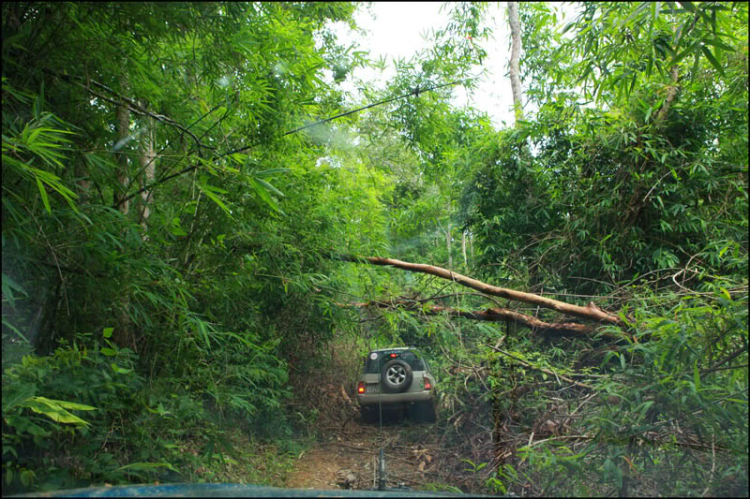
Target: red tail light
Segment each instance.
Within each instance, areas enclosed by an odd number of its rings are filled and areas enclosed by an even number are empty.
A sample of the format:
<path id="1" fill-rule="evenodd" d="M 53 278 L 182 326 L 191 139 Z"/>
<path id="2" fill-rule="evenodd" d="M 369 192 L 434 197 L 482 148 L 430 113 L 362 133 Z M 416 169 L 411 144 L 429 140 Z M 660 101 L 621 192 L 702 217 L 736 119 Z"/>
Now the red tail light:
<path id="1" fill-rule="evenodd" d="M 357 392 L 360 394 L 364 394 L 365 392 L 365 387 L 364 382 L 359 381 Z"/>
<path id="2" fill-rule="evenodd" d="M 429 380 L 425 379 L 424 380 L 424 389 L 426 390 L 430 390 L 431 388 L 431 384 Z"/>

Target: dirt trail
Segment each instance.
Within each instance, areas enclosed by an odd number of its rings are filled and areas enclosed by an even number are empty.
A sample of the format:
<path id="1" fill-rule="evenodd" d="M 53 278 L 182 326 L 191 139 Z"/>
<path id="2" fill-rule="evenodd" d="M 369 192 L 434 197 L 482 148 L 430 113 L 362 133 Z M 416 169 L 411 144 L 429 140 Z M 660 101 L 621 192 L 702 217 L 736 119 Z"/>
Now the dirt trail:
<path id="1" fill-rule="evenodd" d="M 384 450 L 386 465 L 387 487 L 396 487 L 402 484 L 413 489 L 424 490 L 428 485 L 442 482 L 438 475 L 438 464 L 435 425 L 413 425 L 405 421 L 390 422 L 380 430 L 379 425 L 365 425 L 353 420 L 339 433 L 328 441 L 320 441 L 301 455 L 296 464 L 295 470 L 287 476 L 286 486 L 294 488 L 339 489 L 365 489 L 374 488 L 374 475 L 381 441 Z"/>

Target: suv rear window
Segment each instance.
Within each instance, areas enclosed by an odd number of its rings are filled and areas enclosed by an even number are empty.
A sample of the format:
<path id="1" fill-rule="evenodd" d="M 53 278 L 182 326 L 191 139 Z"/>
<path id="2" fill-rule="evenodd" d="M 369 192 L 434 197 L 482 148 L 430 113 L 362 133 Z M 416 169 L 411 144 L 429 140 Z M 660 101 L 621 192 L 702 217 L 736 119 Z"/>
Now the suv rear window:
<path id="1" fill-rule="evenodd" d="M 393 358 L 397 358 L 405 361 L 411 366 L 414 371 L 425 371 L 425 363 L 415 352 L 400 350 L 394 351 L 383 351 L 377 352 L 377 358 L 372 360 L 371 355 L 367 357 L 365 372 L 368 374 L 376 374 L 380 372 L 385 363 Z M 396 357 L 391 357 L 391 354 L 396 354 Z"/>

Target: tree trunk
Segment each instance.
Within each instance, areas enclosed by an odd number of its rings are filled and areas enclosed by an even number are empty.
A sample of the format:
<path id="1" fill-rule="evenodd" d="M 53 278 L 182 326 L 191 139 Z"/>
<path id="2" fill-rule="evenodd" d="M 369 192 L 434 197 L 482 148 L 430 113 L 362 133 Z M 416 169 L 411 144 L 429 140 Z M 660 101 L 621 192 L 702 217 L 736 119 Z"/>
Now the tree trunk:
<path id="1" fill-rule="evenodd" d="M 515 115 L 516 123 L 524 118 L 523 113 L 522 91 L 520 79 L 520 67 L 519 63 L 521 47 L 521 32 L 518 11 L 518 2 L 509 2 L 507 7 L 512 40 L 510 64 L 510 75 Z"/>
<path id="2" fill-rule="evenodd" d="M 446 246 L 448 254 L 448 267 L 450 268 L 454 267 L 453 266 L 451 251 L 451 225 L 449 222 L 445 233 L 446 239 Z"/>
<path id="3" fill-rule="evenodd" d="M 678 65 L 673 65 L 670 71 L 672 85 L 667 88 L 667 95 L 663 104 L 659 110 L 655 119 L 656 123 L 659 124 L 664 121 L 674 100 L 676 99 L 679 88 L 678 84 L 679 80 Z"/>
<path id="4" fill-rule="evenodd" d="M 470 232 L 469 234 L 469 256 L 472 261 L 472 265 L 475 265 L 474 255 L 473 248 L 473 238 Z"/>
<path id="5" fill-rule="evenodd" d="M 129 185 L 128 162 L 128 158 L 125 152 L 125 147 L 130 134 L 130 111 L 126 103 L 124 102 L 117 106 L 116 112 L 117 124 L 117 141 L 114 148 L 117 155 L 118 168 L 117 175 L 118 186 L 116 194 L 115 205 L 119 204 L 119 209 L 123 214 L 127 214 L 129 210 L 129 201 L 125 201 L 120 204 L 120 200 L 127 196 L 127 189 Z M 121 91 L 123 95 L 126 93 L 127 85 L 127 80 L 125 76 L 121 76 Z"/>
<path id="6" fill-rule="evenodd" d="M 461 242 L 462 254 L 464 262 L 464 269 L 468 268 L 467 258 L 466 245 L 466 232 L 462 230 L 462 237 Z"/>
<path id="7" fill-rule="evenodd" d="M 117 141 L 114 148 L 117 155 L 117 183 L 114 201 L 123 215 L 128 215 L 130 202 L 125 200 L 130 182 L 129 161 L 125 148 L 130 138 L 130 112 L 127 103 L 123 102 L 116 109 L 116 121 Z M 119 327 L 114 331 L 113 341 L 121 347 L 135 347 L 132 335 L 132 326 L 129 314 L 130 301 L 128 292 L 122 292 L 119 297 Z M 121 84 L 121 94 L 126 96 L 128 87 L 126 74 L 123 72 L 120 80 Z"/>
<path id="8" fill-rule="evenodd" d="M 89 172 L 86 170 L 84 162 L 80 161 L 75 164 L 76 183 L 79 205 L 88 203 L 90 196 L 90 187 Z"/>
<path id="9" fill-rule="evenodd" d="M 156 155 L 155 150 L 153 124 L 152 120 L 148 117 L 146 128 L 147 126 L 146 139 L 143 145 L 140 158 L 140 165 L 142 172 L 140 180 L 141 189 L 154 182 L 155 178 Z M 153 201 L 153 195 L 151 190 L 145 190 L 141 193 L 142 203 L 141 223 L 145 231 L 147 224 L 150 214 L 150 205 Z"/>

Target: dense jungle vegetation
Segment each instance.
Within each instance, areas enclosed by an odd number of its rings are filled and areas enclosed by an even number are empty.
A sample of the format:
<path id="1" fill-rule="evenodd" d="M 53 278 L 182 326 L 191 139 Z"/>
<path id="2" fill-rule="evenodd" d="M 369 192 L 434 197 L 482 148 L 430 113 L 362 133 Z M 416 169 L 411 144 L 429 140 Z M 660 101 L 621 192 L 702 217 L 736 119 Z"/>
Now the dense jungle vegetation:
<path id="1" fill-rule="evenodd" d="M 108 484 L 181 481 L 272 483 L 317 434 L 330 395 L 309 381 L 330 368 L 341 345 L 353 345 L 358 359 L 374 346 L 417 345 L 429 354 L 441 386 L 438 429 L 448 441 L 465 443 L 472 492 L 526 495 L 748 495 L 748 8 L 745 2 L 584 3 L 563 29 L 546 3 L 519 3 L 523 105 L 517 106 L 516 122 L 496 130 L 484 110 L 450 104 L 457 85 L 472 89 L 486 54 L 474 41 L 491 36 L 485 3 L 449 4 L 451 22 L 433 34 L 432 48 L 397 65 L 397 75 L 381 90 L 361 81 L 362 101 L 341 89 L 356 67 L 378 66 L 363 49 L 340 44 L 330 24 L 355 24 L 356 3 L 91 3 L 3 2 L 2 7 L 2 494 Z M 435 265 L 498 286 L 605 311 L 619 319 L 610 325 L 480 293 L 430 275 L 370 264 L 359 255 Z M 473 320 L 465 316 L 497 306 L 549 324 L 587 324 L 577 333 L 507 319 Z M 301 127 L 378 102 L 384 103 L 306 128 Z M 506 40 L 496 40 L 497 51 L 509 51 Z"/>

